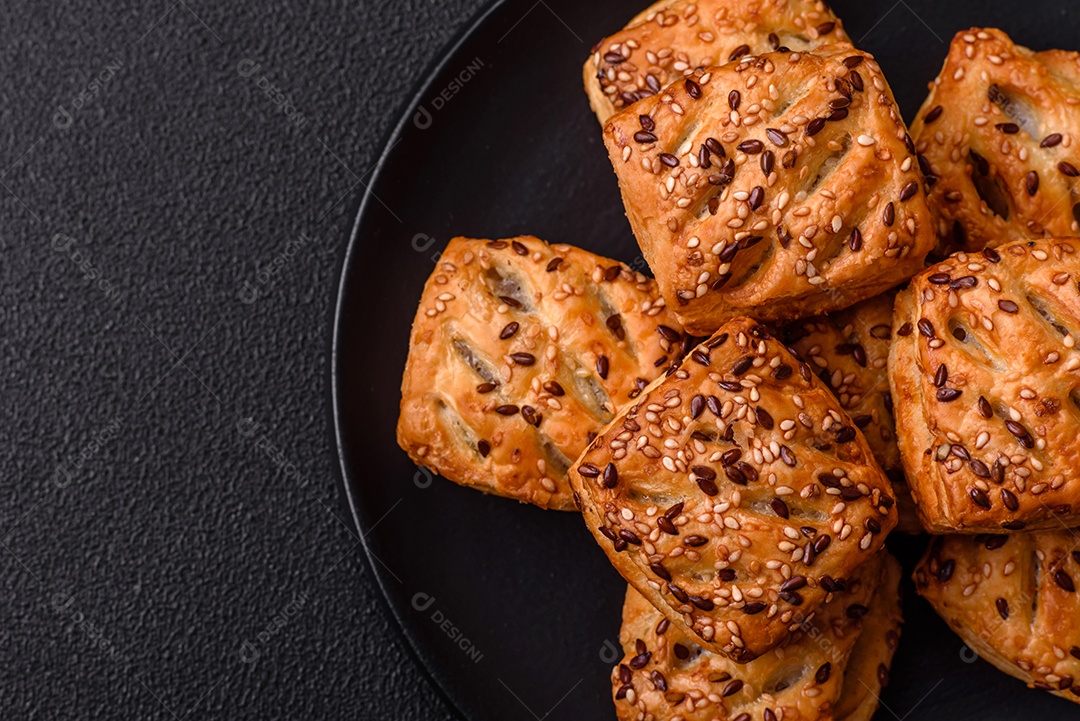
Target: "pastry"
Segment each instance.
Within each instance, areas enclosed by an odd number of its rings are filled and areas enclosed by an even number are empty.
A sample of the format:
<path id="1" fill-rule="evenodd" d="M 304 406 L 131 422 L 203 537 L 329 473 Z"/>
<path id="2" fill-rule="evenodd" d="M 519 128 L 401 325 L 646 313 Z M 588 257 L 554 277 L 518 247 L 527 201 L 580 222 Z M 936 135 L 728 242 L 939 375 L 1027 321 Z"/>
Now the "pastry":
<path id="1" fill-rule="evenodd" d="M 878 707 L 881 692 L 889 684 L 891 663 L 898 646 L 903 622 L 900 590 L 901 567 L 894 557 L 882 550 L 881 576 L 863 621 L 860 635 L 847 662 L 839 700 L 834 708 L 834 717 L 839 721 L 870 721 Z M 862 609 L 852 610 L 849 604 L 844 613 L 858 614 Z"/>
<path id="2" fill-rule="evenodd" d="M 1017 45 L 1001 30 L 973 28 L 955 35 L 943 68 L 911 127 L 931 188 L 929 201 L 939 219 L 938 232 L 945 248 L 975 251 L 1013 240 L 1044 236 L 1074 236 L 1080 234 L 1077 180 L 1080 175 L 1080 149 L 1072 141 L 1080 138 L 1080 53 L 1057 50 L 1035 52 Z"/>
<path id="3" fill-rule="evenodd" d="M 1080 354 L 1074 345 L 1080 326 L 1080 239 L 1017 241 L 979 253 L 958 253 L 920 273 L 897 298 L 889 370 L 902 460 L 923 525 L 933 533 L 970 533 L 1080 526 L 1080 441 L 1077 430 L 1080 417 Z"/>
<path id="4" fill-rule="evenodd" d="M 402 387 L 401 411 L 397 429 L 398 443 L 415 462 L 460 484 L 548 508 L 573 510 L 572 496 L 565 474 L 568 467 L 621 405 L 633 400 L 668 363 L 682 355 L 683 336 L 678 324 L 657 293 L 654 282 L 625 265 L 567 245 L 549 245 L 531 236 L 504 240 L 453 239 L 446 248 L 426 284 L 413 325 Z"/>
<path id="5" fill-rule="evenodd" d="M 736 315 L 749 315 L 766 322 L 792 319 L 841 309 L 891 288 L 918 272 L 936 239 L 913 146 L 880 69 L 872 57 L 847 46 L 832 46 L 809 53 L 771 53 L 700 71 L 611 118 L 603 135 L 619 182 L 628 219 L 665 299 L 689 332 L 705 335 Z"/>
<path id="6" fill-rule="evenodd" d="M 969 647 L 1000 670 L 1034 687 L 1044 689 L 1075 702 L 1080 702 L 1080 596 L 1076 593 L 1080 580 L 1080 554 L 1077 536 L 1069 531 L 1046 531 L 1005 535 L 946 536 L 935 538 L 914 574 L 917 590 Z"/>
<path id="7" fill-rule="evenodd" d="M 892 317 L 895 294 L 888 292 L 836 313 L 791 322 L 782 328 L 781 336 L 786 345 L 807 362 L 813 371 L 833 392 L 856 426 L 862 430 L 877 461 L 893 484 L 898 503 L 899 530 L 910 533 L 922 532 L 904 476 L 895 434 L 892 401 L 887 372 L 887 364 L 892 333 Z"/>
<path id="8" fill-rule="evenodd" d="M 812 615 L 855 569 L 881 547 L 885 536 L 897 523 L 891 486 L 875 462 L 866 440 L 821 381 L 755 321 L 741 317 L 730 322 L 622 410 L 578 459 L 569 475 L 587 525 L 624 578 L 702 646 L 743 663 L 752 660 L 782 641 L 801 619 Z"/>
<path id="9" fill-rule="evenodd" d="M 736 664 L 726 657 L 706 651 L 694 640 L 685 636 L 632 587 L 627 591 L 620 637 L 625 656 L 612 672 L 613 693 L 619 721 L 678 718 L 687 721 L 734 721 L 738 719 L 781 719 L 791 721 L 868 721 L 877 706 L 877 694 L 888 679 L 888 669 L 899 639 L 901 623 L 899 584 L 901 567 L 883 551 L 857 569 L 843 590 L 811 617 L 806 618 L 781 646 L 746 664 Z"/>
<path id="10" fill-rule="evenodd" d="M 784 47 L 794 51 L 806 50 L 827 43 L 850 42 L 841 23 L 824 2 L 817 0 L 661 0 L 634 17 L 624 29 L 598 42 L 583 69 L 585 87 L 593 110 L 602 124 L 613 114 L 642 98 L 654 95 L 671 82 L 682 78 L 698 67 L 712 66 Z"/>

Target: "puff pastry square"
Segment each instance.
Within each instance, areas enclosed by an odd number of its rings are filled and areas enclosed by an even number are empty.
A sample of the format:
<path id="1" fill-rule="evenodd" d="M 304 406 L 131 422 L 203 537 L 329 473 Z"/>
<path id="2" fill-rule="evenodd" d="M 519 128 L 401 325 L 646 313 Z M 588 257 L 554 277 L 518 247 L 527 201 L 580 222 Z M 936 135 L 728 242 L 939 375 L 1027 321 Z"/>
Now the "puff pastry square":
<path id="1" fill-rule="evenodd" d="M 1015 242 L 974 254 L 958 253 L 924 271 L 897 298 L 889 373 L 895 406 L 899 444 L 906 473 L 924 526 L 930 531 L 971 533 L 1080 526 L 1080 405 L 1080 352 L 1074 346 L 1080 331 L 1080 239 Z"/>
<path id="2" fill-rule="evenodd" d="M 709 334 L 731 317 L 748 314 L 762 321 L 789 320 L 843 308 L 891 288 L 922 269 L 923 259 L 936 242 L 915 151 L 882 73 L 873 58 L 848 46 L 832 46 L 810 53 L 770 53 L 698 72 L 613 117 L 604 130 L 605 142 L 619 181 L 628 219 L 669 306 L 692 334 Z"/>
<path id="3" fill-rule="evenodd" d="M 973 28 L 955 35 L 944 65 L 913 124 L 912 133 L 932 185 L 930 203 L 939 218 L 938 232 L 946 249 L 976 250 L 1014 240 L 1045 236 L 1074 236 L 1079 234 L 1077 184 L 1080 169 L 1080 53 L 1057 50 L 1035 52 L 1017 45 L 1001 30 Z"/>
<path id="4" fill-rule="evenodd" d="M 587 525 L 622 576 L 675 624 L 685 628 L 704 647 L 744 664 L 780 643 L 803 619 L 813 614 L 853 571 L 876 552 L 897 520 L 891 486 L 876 463 L 866 440 L 822 382 L 755 321 L 741 317 L 729 323 L 651 386 L 602 431 L 569 472 Z"/>
<path id="5" fill-rule="evenodd" d="M 910 534 L 922 532 L 904 476 L 896 436 L 891 391 L 889 385 L 887 367 L 892 335 L 892 321 L 895 293 L 888 292 L 835 313 L 791 322 L 782 328 L 781 337 L 787 346 L 808 363 L 813 372 L 830 388 L 853 421 L 863 432 L 877 461 L 893 484 L 898 503 L 899 529 Z"/>
<path id="6" fill-rule="evenodd" d="M 1066 530 L 1005 535 L 947 536 L 935 538 L 914 574 L 917 590 L 970 648 L 1000 670 L 1027 683 L 1031 687 L 1043 689 L 1074 702 L 1080 702 L 1080 598 L 1076 590 L 1080 582 L 1080 555 L 1075 534 Z"/>
<path id="7" fill-rule="evenodd" d="M 626 595 L 620 639 L 625 656 L 612 672 L 613 693 L 619 721 L 678 718 L 687 721 L 733 721 L 740 718 L 808 721 L 868 721 L 877 707 L 879 691 L 888 681 L 888 669 L 899 640 L 902 621 L 899 589 L 900 565 L 884 551 L 860 567 L 833 599 L 800 625 L 783 645 L 744 665 L 703 649 L 698 643 L 684 635 L 631 586 Z"/>
<path id="8" fill-rule="evenodd" d="M 567 245 L 549 245 L 531 236 L 502 240 L 452 239 L 426 284 L 412 328 L 397 431 L 399 444 L 415 462 L 460 484 L 548 508 L 568 510 L 575 508 L 565 472 L 603 424 L 612 419 L 619 407 L 634 399 L 665 366 L 682 355 L 684 338 L 679 325 L 658 294 L 653 281 L 625 265 Z"/>
<path id="9" fill-rule="evenodd" d="M 816 0 L 660 0 L 634 17 L 624 29 L 598 42 L 583 69 L 585 87 L 593 110 L 602 124 L 613 114 L 642 98 L 654 95 L 671 82 L 690 74 L 694 69 L 734 61 L 745 55 L 753 55 L 785 48 L 795 51 L 807 50 L 823 44 L 850 42 L 839 20 L 823 1 Z"/>

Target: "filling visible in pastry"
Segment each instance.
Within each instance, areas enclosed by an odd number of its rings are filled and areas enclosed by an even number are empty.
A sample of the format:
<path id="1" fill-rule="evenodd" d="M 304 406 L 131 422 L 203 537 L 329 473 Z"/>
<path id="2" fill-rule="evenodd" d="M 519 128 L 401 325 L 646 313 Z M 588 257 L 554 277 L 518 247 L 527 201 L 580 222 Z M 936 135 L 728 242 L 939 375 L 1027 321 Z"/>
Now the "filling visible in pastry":
<path id="1" fill-rule="evenodd" d="M 619 263 L 567 245 L 550 246 L 532 237 L 496 241 L 456 239 L 450 243 L 427 282 L 413 328 L 403 384 L 398 441 L 415 461 L 461 484 L 545 507 L 572 510 L 575 506 L 565 473 L 596 431 L 682 353 L 684 335 L 649 279 Z"/>
<path id="2" fill-rule="evenodd" d="M 617 716 L 621 721 L 678 718 L 688 721 L 735 721 L 739 719 L 783 719 L 787 721 L 814 721 L 825 718 L 841 721 L 868 721 L 876 708 L 881 688 L 887 684 L 890 661 L 898 645 L 901 623 L 898 563 L 884 551 L 860 567 L 840 592 L 816 613 L 807 617 L 782 645 L 743 665 L 702 648 L 694 639 L 683 634 L 632 587 L 627 590 L 620 638 L 625 656 L 611 674 Z"/>
<path id="3" fill-rule="evenodd" d="M 618 414 L 576 461 L 569 474 L 587 525 L 618 571 L 697 644 L 742 663 L 751 660 L 773 648 L 837 591 L 861 563 L 871 557 L 897 522 L 891 485 L 878 467 L 860 430 L 807 364 L 798 360 L 758 323 L 744 318 L 729 322 Z"/>
<path id="4" fill-rule="evenodd" d="M 1080 416 L 1076 400 L 1080 382 L 1080 357 L 1075 340 L 1080 324 L 1080 239 L 1018 241 L 978 253 L 957 253 L 923 272 L 898 296 L 889 374 L 896 411 L 901 456 L 923 524 L 932 531 L 970 533 L 1069 527 L 1080 523 L 1076 429 Z"/>
<path id="5" fill-rule="evenodd" d="M 821 47 L 812 53 L 772 52 L 717 67 L 702 68 L 611 118 L 603 135 L 619 182 L 628 219 L 667 303 L 690 332 L 706 335 L 734 316 L 750 315 L 762 321 L 787 320 L 841 309 L 891 288 L 920 270 L 936 239 L 914 148 L 877 63 L 846 44 Z"/>
<path id="6" fill-rule="evenodd" d="M 1043 689 L 1080 704 L 1080 596 L 1076 593 L 1080 578 L 1080 553 L 1074 533 L 1066 530 L 999 535 L 945 536 L 934 539 L 914 574 L 917 589 L 951 627 L 980 656 L 1004 672 L 1027 683 L 1031 687 Z"/>
<path id="7" fill-rule="evenodd" d="M 1015 44 L 1003 31 L 991 28 L 974 28 L 956 34 L 942 69 L 913 124 L 912 133 L 930 188 L 930 202 L 936 216 L 942 254 L 957 250 L 976 251 L 1018 239 L 1078 235 L 1080 160 L 1075 147 L 1076 131 L 1080 131 L 1080 53 L 1055 50 L 1035 52 Z"/>

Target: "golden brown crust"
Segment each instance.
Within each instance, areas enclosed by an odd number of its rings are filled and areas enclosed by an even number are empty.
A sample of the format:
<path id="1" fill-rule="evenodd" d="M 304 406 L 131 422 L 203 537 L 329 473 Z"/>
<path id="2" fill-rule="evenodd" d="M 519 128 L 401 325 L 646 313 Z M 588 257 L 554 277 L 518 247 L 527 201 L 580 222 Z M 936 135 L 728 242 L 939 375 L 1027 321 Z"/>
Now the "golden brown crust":
<path id="1" fill-rule="evenodd" d="M 889 373 L 896 413 L 898 438 L 904 467 L 924 526 L 933 533 L 976 533 L 1068 527 L 1080 524 L 1080 443 L 1076 434 L 1080 415 L 1080 354 L 1073 344 L 1080 331 L 1080 239 L 1015 242 L 978 254 L 958 253 L 924 271 L 897 298 Z"/>
<path id="2" fill-rule="evenodd" d="M 460 484 L 548 508 L 574 510 L 565 470 L 617 408 L 633 399 L 667 362 L 682 355 L 683 339 L 677 322 L 657 294 L 654 282 L 625 265 L 567 245 L 549 245 L 531 236 L 497 241 L 456 238 L 446 247 L 426 284 L 412 329 L 397 432 L 399 444 L 414 461 Z"/>
<path id="3" fill-rule="evenodd" d="M 1022 533 L 1005 536 L 947 536 L 935 538 L 914 574 L 917 589 L 967 645 L 1000 670 L 1027 683 L 1031 687 L 1041 688 L 1074 702 L 1080 702 L 1080 597 L 1075 590 L 1080 582 L 1080 554 L 1075 533 L 1069 531 Z"/>
<path id="4" fill-rule="evenodd" d="M 887 365 L 892 334 L 892 318 L 895 293 L 888 292 L 835 313 L 791 322 L 783 327 L 781 336 L 786 344 L 809 364 L 812 370 L 833 392 L 853 421 L 863 432 L 877 461 L 893 484 L 898 503 L 899 530 L 909 533 L 922 532 L 904 476 L 896 439 L 891 393 L 888 380 Z"/>
<path id="5" fill-rule="evenodd" d="M 881 691 L 888 685 L 891 662 L 898 647 L 903 622 L 900 583 L 902 572 L 900 565 L 893 557 L 882 551 L 883 559 L 881 577 L 869 606 L 870 611 L 863 620 L 861 632 L 849 657 L 839 700 L 834 710 L 834 717 L 840 721 L 870 721 L 879 704 Z"/>
<path id="6" fill-rule="evenodd" d="M 794 51 L 807 50 L 826 43 L 850 42 L 839 20 L 821 0 L 661 0 L 634 17 L 625 28 L 597 43 L 583 68 L 584 84 L 593 110 L 603 126 L 610 116 L 641 98 L 655 94 L 662 88 L 698 68 L 731 62 L 744 55 L 754 55 L 786 47 Z"/>
<path id="7" fill-rule="evenodd" d="M 1001 30 L 975 28 L 956 34 L 943 67 L 910 130 L 933 178 L 929 201 L 938 218 L 938 232 L 945 248 L 976 251 L 1010 241 L 1043 236 L 1075 236 L 1079 231 L 1075 209 L 1080 150 L 1074 143 L 1080 140 L 1080 53 L 1051 50 L 1036 53 L 1017 45 Z"/>
<path id="8" fill-rule="evenodd" d="M 800 618 L 811 617 L 841 580 L 877 550 L 896 523 L 893 493 L 862 435 L 819 379 L 753 320 L 742 318 L 729 322 L 714 337 L 696 348 L 669 376 L 655 382 L 604 429 L 574 465 L 569 475 L 586 523 L 618 571 L 674 623 L 689 629 L 705 647 L 745 663 L 780 643 Z"/>
<path id="9" fill-rule="evenodd" d="M 864 721 L 876 709 L 878 692 L 888 676 L 888 668 L 899 639 L 901 621 L 898 585 L 901 568 L 883 551 L 857 569 L 844 589 L 802 625 L 781 645 L 745 665 L 706 650 L 678 630 L 631 586 L 626 594 L 620 638 L 625 656 L 612 672 L 613 693 L 619 721 L 656 720 L 678 718 L 688 721 L 729 721 L 742 718 L 775 718 L 787 721 Z"/>
<path id="10" fill-rule="evenodd" d="M 613 117 L 605 128 L 605 142 L 617 175 L 630 224 L 668 304 L 691 333 L 709 334 L 731 317 L 749 314 L 762 321 L 788 320 L 840 309 L 889 289 L 919 271 L 935 239 L 914 149 L 886 82 L 872 57 L 846 46 L 831 46 L 809 53 L 771 53 L 703 71 Z"/>

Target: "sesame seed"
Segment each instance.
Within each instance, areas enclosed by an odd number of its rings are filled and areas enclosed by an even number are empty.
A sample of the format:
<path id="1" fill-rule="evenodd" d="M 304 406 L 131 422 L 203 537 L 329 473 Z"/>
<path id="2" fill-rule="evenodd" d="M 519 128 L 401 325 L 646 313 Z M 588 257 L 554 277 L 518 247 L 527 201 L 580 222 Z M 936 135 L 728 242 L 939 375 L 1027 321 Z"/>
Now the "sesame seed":
<path id="1" fill-rule="evenodd" d="M 1075 586 L 1071 577 L 1063 570 L 1059 569 L 1054 572 L 1053 577 L 1056 584 L 1062 589 L 1070 593 L 1075 593 Z"/>
<path id="2" fill-rule="evenodd" d="M 766 137 L 775 145 L 782 148 L 788 146 L 789 142 L 787 134 L 775 128 L 766 128 Z"/>
<path id="3" fill-rule="evenodd" d="M 536 358 L 532 354 L 525 352 L 517 352 L 510 354 L 510 358 L 518 365 L 523 366 L 531 366 L 536 362 Z"/>
<path id="4" fill-rule="evenodd" d="M 936 393 L 937 400 L 941 402 L 952 402 L 959 398 L 962 393 L 961 390 L 953 388 L 940 388 Z"/>
<path id="5" fill-rule="evenodd" d="M 750 53 L 750 47 L 746 44 L 742 44 L 733 50 L 728 59 L 728 63 L 733 62 L 746 54 Z"/>
<path id="6" fill-rule="evenodd" d="M 1039 176 L 1037 171 L 1033 170 L 1028 172 L 1025 178 L 1025 186 L 1029 196 L 1034 196 L 1038 190 L 1039 186 Z"/>
<path id="7" fill-rule="evenodd" d="M 750 139 L 738 144 L 737 149 L 741 152 L 751 155 L 761 153 L 764 147 L 763 144 L 760 140 Z"/>
<path id="8" fill-rule="evenodd" d="M 757 210 L 763 202 L 764 198 L 764 189 L 760 186 L 755 186 L 750 192 L 748 199 L 748 204 L 751 210 Z"/>

